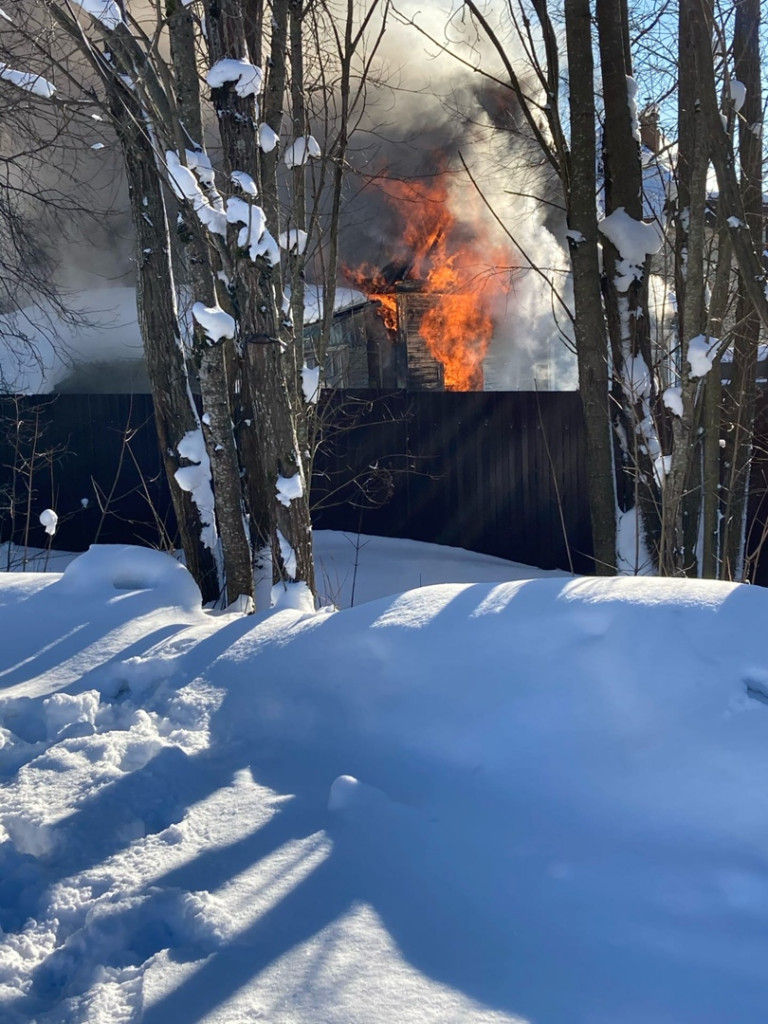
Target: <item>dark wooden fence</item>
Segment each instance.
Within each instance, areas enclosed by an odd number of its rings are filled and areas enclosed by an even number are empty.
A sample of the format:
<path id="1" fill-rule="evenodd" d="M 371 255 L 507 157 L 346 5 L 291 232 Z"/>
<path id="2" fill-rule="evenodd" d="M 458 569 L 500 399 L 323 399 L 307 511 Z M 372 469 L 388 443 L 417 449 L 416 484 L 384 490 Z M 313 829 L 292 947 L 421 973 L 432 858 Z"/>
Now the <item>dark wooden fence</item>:
<path id="1" fill-rule="evenodd" d="M 323 408 L 325 442 L 316 461 L 312 492 L 315 526 L 454 545 L 538 566 L 588 572 L 592 566 L 580 397 L 575 393 L 546 393 L 352 392 L 331 397 Z M 61 395 L 0 400 L 0 539 L 43 547 L 47 539 L 37 517 L 46 506 L 56 509 L 60 522 L 54 545 L 63 550 L 85 550 L 92 542 L 157 544 L 164 533 L 172 539 L 176 529 L 153 427 L 151 400 L 145 395 Z M 761 536 L 768 461 L 760 454 L 755 466 L 751 512 L 753 548 Z M 768 437 L 767 404 L 761 401 L 761 436 Z M 768 582 L 768 567 L 758 566 L 757 582 Z"/>
<path id="2" fill-rule="evenodd" d="M 317 462 L 313 490 L 316 526 L 448 544 L 544 567 L 589 571 L 591 545 L 586 494 L 582 420 L 579 396 L 574 393 L 456 393 L 434 392 L 400 392 L 387 397 L 359 394 L 336 397 L 326 414 L 332 424 Z"/>
<path id="3" fill-rule="evenodd" d="M 571 393 L 374 393 L 356 392 L 333 396 L 323 408 L 326 441 L 317 458 L 313 486 L 314 519 L 317 528 L 349 530 L 449 544 L 545 567 L 588 569 L 590 543 L 584 481 L 584 456 L 578 395 Z M 153 427 L 151 400 L 143 395 L 61 395 L 0 400 L 0 537 L 43 547 L 47 539 L 37 520 L 41 510 L 52 506 L 60 518 L 55 547 L 82 551 L 92 543 L 137 542 L 155 544 L 161 531 L 174 535 L 175 526 Z"/>

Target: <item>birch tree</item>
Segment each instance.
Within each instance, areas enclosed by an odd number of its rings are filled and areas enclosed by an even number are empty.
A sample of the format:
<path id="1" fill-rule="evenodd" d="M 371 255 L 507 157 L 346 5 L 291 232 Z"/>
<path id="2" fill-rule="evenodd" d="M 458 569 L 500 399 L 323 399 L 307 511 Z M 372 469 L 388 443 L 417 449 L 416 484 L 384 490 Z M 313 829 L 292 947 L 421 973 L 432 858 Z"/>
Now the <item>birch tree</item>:
<path id="1" fill-rule="evenodd" d="M 188 563 L 208 600 L 226 586 L 226 600 L 248 608 L 253 596 L 252 559 L 268 560 L 275 583 L 300 583 L 311 596 L 315 593 L 309 509 L 309 407 L 303 390 L 303 297 L 306 250 L 321 198 L 313 176 L 312 206 L 308 205 L 307 178 L 311 161 L 324 158 L 311 129 L 304 66 L 304 49 L 343 39 L 340 76 L 349 110 L 351 65 L 368 21 L 380 0 L 361 10 L 351 1 L 342 12 L 311 4 L 312 20 L 301 3 L 276 0 L 268 9 L 260 0 L 124 5 L 108 0 L 84 0 L 78 3 L 31 0 L 17 37 L 30 46 L 45 27 L 48 49 L 39 52 L 62 99 L 109 113 L 122 147 L 137 239 L 137 297 L 160 437 Z M 332 177 L 329 257 L 321 261 L 334 285 L 347 127 L 335 126 L 328 166 L 339 169 Z M 183 296 L 191 310 L 190 338 L 182 347 L 179 302 Z M 188 375 L 190 363 L 201 387 L 202 415 L 198 417 Z M 12 85 L 23 88 L 23 60 L 8 47 L 9 62 L 19 62 Z M 325 67 L 326 103 L 339 80 Z M 323 334 L 330 334 L 331 287 Z M 218 178 L 208 150 L 217 151 Z M 321 20 L 327 40 L 316 34 Z"/>

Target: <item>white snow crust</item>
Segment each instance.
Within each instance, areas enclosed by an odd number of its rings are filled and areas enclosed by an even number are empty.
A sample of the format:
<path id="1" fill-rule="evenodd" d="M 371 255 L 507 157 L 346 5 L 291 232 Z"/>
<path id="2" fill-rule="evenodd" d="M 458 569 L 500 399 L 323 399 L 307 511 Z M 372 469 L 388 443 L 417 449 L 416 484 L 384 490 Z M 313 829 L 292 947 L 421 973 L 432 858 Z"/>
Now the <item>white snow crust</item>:
<path id="1" fill-rule="evenodd" d="M 768 666 L 763 641 L 768 595 L 762 588 L 693 580 L 532 578 L 536 571 L 454 549 L 338 534 L 318 536 L 318 578 L 330 581 L 332 563 L 345 580 L 340 606 L 347 605 L 355 579 L 355 607 L 316 613 L 290 585 L 272 611 L 250 616 L 204 613 L 188 573 L 166 554 L 138 548 L 93 548 L 61 573 L 0 575 L 0 1003 L 4 1024 L 160 1024 L 164 1022 L 308 1024 L 684 1024 L 762 1024 L 767 997 L 768 876 L 763 839 L 768 822 Z"/>

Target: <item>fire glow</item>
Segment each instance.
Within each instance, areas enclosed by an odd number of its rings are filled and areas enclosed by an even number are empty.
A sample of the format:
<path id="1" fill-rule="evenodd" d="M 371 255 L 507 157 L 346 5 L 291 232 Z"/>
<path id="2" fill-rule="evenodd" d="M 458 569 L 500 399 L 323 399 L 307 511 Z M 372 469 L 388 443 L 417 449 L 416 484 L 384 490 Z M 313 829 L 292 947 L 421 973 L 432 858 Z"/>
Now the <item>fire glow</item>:
<path id="1" fill-rule="evenodd" d="M 432 179 L 415 182 L 386 179 L 385 192 L 401 223 L 400 236 L 393 246 L 393 261 L 382 270 L 368 265 L 345 269 L 347 276 L 381 306 L 381 316 L 390 332 L 398 330 L 398 308 L 396 286 L 408 282 L 422 294 L 435 297 L 420 319 L 418 332 L 432 356 L 444 366 L 444 385 L 447 390 L 460 391 L 483 390 L 483 362 L 494 334 L 494 323 L 491 310 L 504 308 L 509 290 L 510 259 L 508 251 L 484 236 L 479 226 L 485 222 L 483 216 L 464 217 L 461 223 L 454 215 L 445 173 L 438 173 Z"/>

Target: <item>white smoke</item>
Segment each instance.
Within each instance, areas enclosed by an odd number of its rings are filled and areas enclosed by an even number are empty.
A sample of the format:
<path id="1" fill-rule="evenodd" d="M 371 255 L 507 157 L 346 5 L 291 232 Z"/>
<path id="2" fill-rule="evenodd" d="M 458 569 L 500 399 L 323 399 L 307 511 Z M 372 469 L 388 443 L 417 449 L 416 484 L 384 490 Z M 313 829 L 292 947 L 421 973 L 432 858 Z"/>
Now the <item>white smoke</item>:
<path id="1" fill-rule="evenodd" d="M 366 126 L 379 140 L 381 162 L 387 176 L 426 177 L 438 170 L 437 159 L 446 159 L 450 166 L 449 204 L 475 258 L 478 301 L 485 304 L 495 323 L 494 337 L 484 365 L 486 390 L 574 389 L 577 385 L 576 361 L 571 349 L 569 259 L 565 237 L 565 217 L 551 170 L 538 150 L 512 92 L 497 84 L 504 76 L 494 52 L 470 24 L 439 2 L 424 7 L 414 3 L 400 8 L 404 18 L 391 24 L 382 50 L 387 84 L 375 97 L 366 113 Z M 387 205 L 368 190 L 366 212 L 354 215 L 354 259 L 384 267 L 396 253 L 398 224 Z M 508 40 L 508 53 L 532 95 L 538 85 L 527 71 L 523 55 Z M 411 17 L 435 42 L 431 42 L 406 21 Z M 375 126 L 387 114 L 387 132 Z M 397 62 L 402 54 L 409 54 L 407 66 Z"/>

